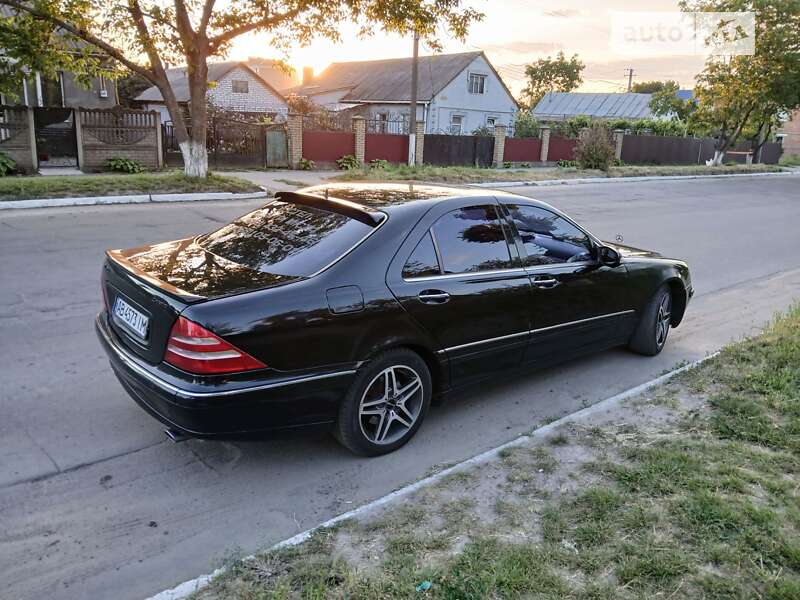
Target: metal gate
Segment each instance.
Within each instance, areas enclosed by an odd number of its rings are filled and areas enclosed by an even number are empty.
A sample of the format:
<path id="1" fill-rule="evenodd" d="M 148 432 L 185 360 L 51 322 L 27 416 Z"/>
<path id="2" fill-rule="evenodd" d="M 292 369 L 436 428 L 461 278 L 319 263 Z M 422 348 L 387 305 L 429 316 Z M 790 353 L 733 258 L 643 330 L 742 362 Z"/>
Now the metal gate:
<path id="1" fill-rule="evenodd" d="M 425 162 L 433 165 L 456 166 L 473 166 L 486 167 L 491 166 L 493 160 L 494 138 L 485 136 L 457 135 L 426 134 L 424 138 L 424 148 L 423 153 Z"/>
<path id="2" fill-rule="evenodd" d="M 77 146 L 74 110 L 69 108 L 51 107 L 33 107 L 36 145 L 39 167 L 77 167 Z"/>
<path id="3" fill-rule="evenodd" d="M 286 128 L 282 125 L 274 125 L 268 127 L 266 131 L 266 167 L 289 167 L 287 136 Z"/>

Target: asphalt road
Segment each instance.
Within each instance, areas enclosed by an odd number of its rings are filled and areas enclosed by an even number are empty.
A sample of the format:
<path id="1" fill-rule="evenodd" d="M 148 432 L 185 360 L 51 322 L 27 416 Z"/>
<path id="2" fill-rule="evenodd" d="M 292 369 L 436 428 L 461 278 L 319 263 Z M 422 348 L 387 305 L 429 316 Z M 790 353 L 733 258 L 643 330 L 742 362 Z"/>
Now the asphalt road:
<path id="1" fill-rule="evenodd" d="M 622 235 L 626 244 L 655 249 L 690 261 L 696 293 L 683 325 L 672 333 L 665 352 L 650 360 L 618 349 L 539 373 L 518 377 L 460 396 L 433 411 L 415 439 L 396 454 L 374 459 L 356 458 L 323 433 L 238 443 L 191 441 L 177 445 L 165 440 L 161 426 L 138 408 L 116 383 L 92 331 L 92 320 L 101 303 L 98 280 L 103 249 L 176 238 L 208 230 L 258 204 L 245 202 L 111 206 L 1 212 L 0 221 L 0 492 L 0 595 L 9 598 L 142 598 L 207 571 L 234 548 L 252 552 L 421 477 L 437 466 L 464 459 L 526 431 L 542 420 L 560 416 L 645 381 L 682 361 L 699 358 L 733 338 L 747 334 L 800 296 L 800 177 L 601 184 L 515 190 L 560 206 L 604 239 Z"/>

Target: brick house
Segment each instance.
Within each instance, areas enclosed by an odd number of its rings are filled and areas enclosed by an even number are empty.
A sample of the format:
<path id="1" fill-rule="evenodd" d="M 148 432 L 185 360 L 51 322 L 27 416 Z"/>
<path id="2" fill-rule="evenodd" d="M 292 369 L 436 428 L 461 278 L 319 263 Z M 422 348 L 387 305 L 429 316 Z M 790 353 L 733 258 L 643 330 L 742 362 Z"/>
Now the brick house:
<path id="1" fill-rule="evenodd" d="M 781 141 L 784 156 L 796 155 L 800 157 L 800 108 L 790 114 L 787 120 L 781 127 L 777 133 L 777 136 Z"/>
<path id="2" fill-rule="evenodd" d="M 425 121 L 425 133 L 468 134 L 479 127 L 492 127 L 496 124 L 512 125 L 518 107 L 515 99 L 482 51 L 419 57 L 418 98 L 417 120 Z M 410 109 L 411 69 L 411 57 L 396 59 L 333 63 L 316 76 L 304 69 L 304 84 L 286 91 L 306 98 L 331 110 L 344 111 L 367 118 L 374 131 L 397 133 L 391 127 L 407 123 Z"/>
<path id="3" fill-rule="evenodd" d="M 255 114 L 272 118 L 276 120 L 284 120 L 288 110 L 286 99 L 277 88 L 265 79 L 269 74 L 264 66 L 252 66 L 248 63 L 240 60 L 208 64 L 208 80 L 210 85 L 207 94 L 208 101 L 220 109 L 242 113 Z M 156 87 L 152 86 L 141 93 L 134 99 L 146 109 L 158 111 L 161 115 L 162 122 L 172 121 L 170 117 L 160 92 Z M 168 69 L 167 75 L 179 104 L 188 110 L 189 90 L 185 67 Z"/>

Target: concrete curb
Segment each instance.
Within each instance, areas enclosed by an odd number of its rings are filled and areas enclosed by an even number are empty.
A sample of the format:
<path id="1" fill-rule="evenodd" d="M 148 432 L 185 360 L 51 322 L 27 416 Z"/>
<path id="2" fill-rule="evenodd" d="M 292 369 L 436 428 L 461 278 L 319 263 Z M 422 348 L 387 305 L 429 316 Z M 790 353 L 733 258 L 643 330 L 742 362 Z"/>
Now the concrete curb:
<path id="1" fill-rule="evenodd" d="M 781 172 L 715 174 L 711 175 L 680 175 L 658 176 L 610 177 L 541 180 L 537 181 L 505 181 L 468 184 L 472 187 L 489 188 L 504 188 L 528 186 L 546 187 L 560 185 L 575 185 L 601 183 L 644 182 L 653 181 L 676 180 L 709 179 L 745 177 L 789 176 L 800 175 L 799 171 L 785 171 Z"/>
<path id="2" fill-rule="evenodd" d="M 547 435 L 565 423 L 611 409 L 622 402 L 643 393 L 668 381 L 677 375 L 694 368 L 718 355 L 719 350 L 691 363 L 575 412 L 534 430 L 529 434 L 522 435 L 507 442 L 403 487 L 357 508 L 334 517 L 314 527 L 273 545 L 267 550 L 274 550 L 298 545 L 308 540 L 317 531 L 328 528 L 348 519 L 362 515 L 415 492 L 440 480 L 449 475 L 496 458 L 502 450 L 518 446 Z M 212 572 L 182 583 L 171 589 L 160 592 L 146 600 L 181 600 L 207 586 L 215 577 L 224 574 L 226 568 L 219 568 Z M 252 555 L 242 560 L 254 559 Z"/>
<path id="3" fill-rule="evenodd" d="M 20 200 L 0 201 L 0 210 L 43 208 L 119 204 L 155 203 L 164 202 L 183 202 L 221 200 L 243 200 L 269 197 L 272 193 L 263 187 L 261 192 L 238 193 L 228 192 L 154 194 L 87 197 L 57 198 Z"/>

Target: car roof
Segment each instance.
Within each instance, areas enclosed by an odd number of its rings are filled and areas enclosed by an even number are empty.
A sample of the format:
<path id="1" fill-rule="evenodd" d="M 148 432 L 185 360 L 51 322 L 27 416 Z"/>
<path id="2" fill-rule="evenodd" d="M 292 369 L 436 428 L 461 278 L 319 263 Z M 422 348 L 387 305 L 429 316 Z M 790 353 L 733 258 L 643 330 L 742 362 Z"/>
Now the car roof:
<path id="1" fill-rule="evenodd" d="M 309 194 L 343 200 L 357 204 L 369 209 L 392 210 L 392 208 L 412 204 L 428 204 L 432 201 L 439 201 L 456 198 L 506 196 L 523 199 L 522 197 L 495 190 L 414 183 L 347 183 L 329 184 L 328 183 L 298 190 L 297 194 Z"/>

